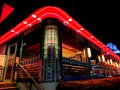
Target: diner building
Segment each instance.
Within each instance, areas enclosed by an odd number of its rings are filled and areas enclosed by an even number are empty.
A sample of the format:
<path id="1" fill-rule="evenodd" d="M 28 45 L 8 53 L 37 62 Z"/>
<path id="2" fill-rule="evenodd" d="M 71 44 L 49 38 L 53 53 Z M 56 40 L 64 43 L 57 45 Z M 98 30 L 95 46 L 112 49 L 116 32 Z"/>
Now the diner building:
<path id="1" fill-rule="evenodd" d="M 100 41 L 93 35 L 89 32 L 87 31 L 85 27 L 84 27 L 71 16 L 67 14 L 68 13 L 58 7 L 52 6 L 47 6 L 41 8 L 37 10 L 27 17 L 17 25 L 0 37 L 0 81 L 3 82 L 6 80 L 10 80 L 12 82 L 16 82 L 19 88 L 26 90 L 25 88 L 32 88 L 29 90 L 54 90 L 61 81 L 82 80 L 86 80 L 95 78 L 99 78 L 112 77 L 120 75 L 120 67 L 119 60 L 120 62 L 120 57 L 116 55 L 116 54 Z"/>

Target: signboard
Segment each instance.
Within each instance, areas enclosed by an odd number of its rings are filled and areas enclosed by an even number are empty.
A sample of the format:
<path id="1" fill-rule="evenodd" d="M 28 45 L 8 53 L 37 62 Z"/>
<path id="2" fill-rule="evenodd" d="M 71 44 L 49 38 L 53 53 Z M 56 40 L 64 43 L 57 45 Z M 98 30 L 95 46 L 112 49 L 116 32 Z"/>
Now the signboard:
<path id="1" fill-rule="evenodd" d="M 108 43 L 106 46 L 111 49 L 114 53 L 119 54 L 120 54 L 120 50 L 118 50 L 116 45 L 112 43 Z"/>

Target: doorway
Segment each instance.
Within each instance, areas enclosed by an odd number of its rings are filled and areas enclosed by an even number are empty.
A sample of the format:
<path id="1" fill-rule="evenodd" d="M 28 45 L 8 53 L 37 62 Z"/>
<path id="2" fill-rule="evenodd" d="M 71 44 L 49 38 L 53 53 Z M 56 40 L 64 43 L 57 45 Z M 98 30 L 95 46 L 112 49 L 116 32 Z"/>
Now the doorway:
<path id="1" fill-rule="evenodd" d="M 15 79 L 15 71 L 16 59 L 17 47 L 17 43 L 13 43 L 15 44 L 10 45 L 12 44 L 8 45 L 7 56 L 6 64 L 5 73 L 6 71 L 5 76 L 5 80 L 10 81 L 14 81 Z"/>

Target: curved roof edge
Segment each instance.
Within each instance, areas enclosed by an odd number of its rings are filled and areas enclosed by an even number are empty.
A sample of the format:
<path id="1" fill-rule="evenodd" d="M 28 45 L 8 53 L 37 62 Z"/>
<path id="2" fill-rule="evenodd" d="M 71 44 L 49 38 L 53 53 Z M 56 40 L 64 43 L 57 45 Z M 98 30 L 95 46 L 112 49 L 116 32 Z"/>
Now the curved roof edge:
<path id="1" fill-rule="evenodd" d="M 100 41 L 90 33 L 80 24 L 69 15 L 63 10 L 57 7 L 53 6 L 46 6 L 41 8 L 40 8 L 34 12 L 21 22 L 6 33 L 2 36 L 0 38 L 0 44 L 2 44 L 8 41 L 18 35 L 24 31 L 28 29 L 32 26 L 33 26 L 38 23 L 42 21 L 43 19 L 48 18 L 55 18 L 62 22 L 64 24 L 68 27 L 72 29 L 70 30 L 74 30 L 74 31 L 88 40 L 93 43 L 100 48 L 105 52 L 107 52 L 111 55 L 118 60 L 120 60 L 120 57 L 117 55 L 111 50 Z"/>

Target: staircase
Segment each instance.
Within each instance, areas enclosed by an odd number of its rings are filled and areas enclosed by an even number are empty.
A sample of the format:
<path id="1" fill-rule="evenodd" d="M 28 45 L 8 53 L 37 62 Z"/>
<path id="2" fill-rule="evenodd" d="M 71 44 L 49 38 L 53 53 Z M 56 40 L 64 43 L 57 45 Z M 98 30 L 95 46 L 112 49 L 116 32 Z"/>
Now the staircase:
<path id="1" fill-rule="evenodd" d="M 5 82 L 0 82 L 0 90 L 19 90 L 19 87 L 18 89 L 16 83 L 13 83 L 9 81 L 3 81 Z"/>
<path id="2" fill-rule="evenodd" d="M 17 77 L 17 82 L 30 82 L 31 79 L 30 79 L 29 75 L 38 82 L 42 81 L 41 80 L 41 76 L 42 66 L 41 67 L 42 63 L 42 62 L 39 57 L 37 57 L 27 60 L 25 60 L 20 63 L 21 64 L 23 69 L 20 68 L 22 67 L 17 67 L 16 70 L 18 74 Z M 29 74 L 28 76 L 26 73 L 26 72 Z"/>
<path id="3" fill-rule="evenodd" d="M 32 77 L 34 79 L 37 81 L 39 81 L 40 77 L 40 68 L 38 63 L 33 63 L 35 64 L 28 64 L 23 66 L 23 67 Z M 30 78 L 26 73 L 26 72 L 19 67 L 20 68 L 17 68 L 18 77 L 17 78 L 17 82 L 22 82 L 20 81 L 26 82 L 30 82 L 31 79 Z"/>
<path id="4" fill-rule="evenodd" d="M 35 62 L 29 63 L 27 62 L 26 64 L 26 61 L 24 65 L 22 62 L 22 65 L 18 63 L 17 64 L 16 73 L 17 71 L 17 77 L 16 82 L 20 82 L 25 85 L 24 86 L 24 87 L 29 89 L 30 90 L 31 90 L 32 87 L 34 87 L 38 90 L 43 90 L 43 88 L 39 85 L 41 78 L 41 61 L 39 62 Z"/>

